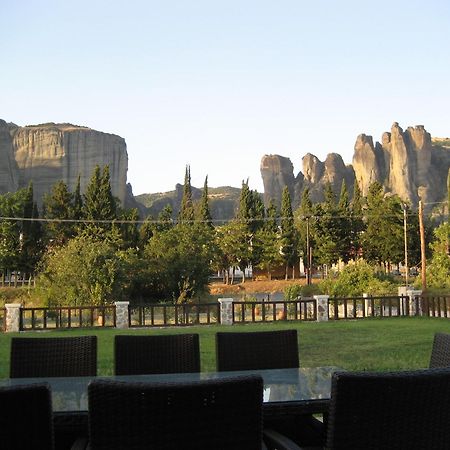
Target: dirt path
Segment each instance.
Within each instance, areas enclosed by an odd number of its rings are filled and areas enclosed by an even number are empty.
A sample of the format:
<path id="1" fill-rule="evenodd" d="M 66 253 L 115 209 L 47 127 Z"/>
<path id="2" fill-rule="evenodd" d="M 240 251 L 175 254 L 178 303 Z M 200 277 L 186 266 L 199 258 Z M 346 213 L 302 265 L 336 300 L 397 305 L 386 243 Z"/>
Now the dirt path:
<path id="1" fill-rule="evenodd" d="M 305 279 L 298 279 L 296 280 L 292 280 L 284 281 L 286 280 L 258 281 L 246 281 L 243 285 L 242 283 L 231 285 L 227 285 L 215 282 L 210 284 L 209 290 L 211 295 L 232 294 L 237 294 L 270 293 L 283 292 L 286 287 L 293 284 L 305 284 Z"/>

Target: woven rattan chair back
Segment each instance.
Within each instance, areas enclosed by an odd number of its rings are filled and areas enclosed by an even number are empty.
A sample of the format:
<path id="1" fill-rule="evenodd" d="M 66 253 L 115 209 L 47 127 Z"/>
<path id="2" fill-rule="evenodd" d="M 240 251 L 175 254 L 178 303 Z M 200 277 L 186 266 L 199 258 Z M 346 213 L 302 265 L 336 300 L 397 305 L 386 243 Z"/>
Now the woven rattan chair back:
<path id="1" fill-rule="evenodd" d="M 332 395 L 329 416 L 326 448 L 335 449 L 450 449 L 450 443 L 450 370 L 444 369 L 431 369 L 418 371 L 387 373 L 335 373 L 332 382 Z"/>
<path id="2" fill-rule="evenodd" d="M 436 333 L 434 337 L 429 367 L 432 368 L 439 368 L 450 367 L 450 334 L 444 333 Z"/>
<path id="3" fill-rule="evenodd" d="M 0 387 L 0 448 L 7 450 L 40 449 L 50 450 L 54 448 L 53 425 L 52 411 L 50 390 L 48 386 L 35 384 L 23 386 L 5 387 Z"/>
<path id="4" fill-rule="evenodd" d="M 97 336 L 81 336 L 79 337 L 33 338 L 12 338 L 11 343 L 10 374 L 10 378 L 60 377 L 87 376 L 95 376 L 97 373 Z"/>
<path id="5" fill-rule="evenodd" d="M 149 336 L 127 335 L 115 335 L 115 375 L 157 374 L 168 373 L 189 373 L 200 372 L 200 362 L 199 339 L 198 334 L 180 334 L 176 335 L 156 335 Z"/>
<path id="6" fill-rule="evenodd" d="M 281 331 L 255 332 L 218 332 L 216 335 L 216 362 L 218 371 L 251 370 L 264 369 L 295 368 L 299 367 L 299 355 L 297 335 L 297 330 L 283 330 Z"/>
<path id="7" fill-rule="evenodd" d="M 262 439 L 262 401 L 263 383 L 261 378 L 253 376 L 194 382 L 186 384 L 162 383 L 130 383 L 98 380 L 91 382 L 88 389 L 89 407 L 89 439 L 91 448 L 97 450 L 136 449 L 169 450 L 213 450 L 260 450 Z"/>

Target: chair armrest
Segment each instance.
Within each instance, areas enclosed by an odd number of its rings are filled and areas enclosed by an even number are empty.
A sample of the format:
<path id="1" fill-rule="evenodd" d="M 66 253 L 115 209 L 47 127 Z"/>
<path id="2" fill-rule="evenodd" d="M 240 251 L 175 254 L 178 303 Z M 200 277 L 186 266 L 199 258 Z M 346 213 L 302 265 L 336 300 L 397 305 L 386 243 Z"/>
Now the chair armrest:
<path id="1" fill-rule="evenodd" d="M 90 447 L 87 438 L 77 438 L 77 439 L 72 445 L 70 450 L 89 450 Z"/>
<path id="2" fill-rule="evenodd" d="M 301 447 L 300 447 L 290 439 L 274 430 L 266 429 L 263 433 L 263 438 L 267 445 L 270 450 L 301 450 Z"/>

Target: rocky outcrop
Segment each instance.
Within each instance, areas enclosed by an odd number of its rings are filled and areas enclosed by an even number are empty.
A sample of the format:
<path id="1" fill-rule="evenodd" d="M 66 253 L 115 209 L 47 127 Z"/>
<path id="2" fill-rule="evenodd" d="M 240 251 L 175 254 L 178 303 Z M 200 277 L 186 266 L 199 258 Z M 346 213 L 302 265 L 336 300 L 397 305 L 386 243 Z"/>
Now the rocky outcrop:
<path id="1" fill-rule="evenodd" d="M 265 200 L 273 198 L 279 202 L 284 185 L 288 185 L 290 190 L 295 193 L 293 200 L 294 206 L 299 204 L 301 193 L 305 187 L 309 187 L 311 200 L 320 202 L 323 198 L 323 189 L 326 183 L 330 183 L 337 195 L 344 179 L 350 194 L 356 181 L 365 196 L 369 187 L 375 181 L 380 182 L 387 193 L 395 194 L 412 205 L 417 205 L 419 198 L 429 204 L 446 199 L 446 179 L 450 164 L 450 148 L 447 144 L 448 140 L 433 140 L 423 126 L 409 127 L 404 132 L 398 123 L 393 123 L 391 131 L 383 134 L 380 142 L 373 143 L 372 135 L 360 134 L 356 140 L 352 165 L 345 165 L 340 156 L 336 154 L 329 154 L 324 163 L 309 153 L 303 158 L 303 171 L 296 176 L 288 170 L 292 165 L 289 159 L 276 155 L 263 156 L 261 170 L 265 191 Z M 271 170 L 262 170 L 267 161 L 271 161 Z"/>
<path id="2" fill-rule="evenodd" d="M 15 192 L 18 188 L 18 169 L 17 164 L 14 158 L 14 154 L 12 138 L 10 132 L 10 126 L 4 121 L 0 119 L 0 193 L 11 192 Z"/>
<path id="3" fill-rule="evenodd" d="M 0 193 L 11 191 L 27 186 L 32 181 L 36 201 L 40 204 L 44 194 L 50 192 L 51 188 L 57 181 L 62 180 L 67 184 L 70 190 L 74 191 L 79 175 L 82 193 L 87 186 L 96 165 L 102 166 L 109 165 L 112 192 L 124 206 L 127 196 L 127 188 L 126 184 L 128 163 L 128 159 L 125 140 L 116 135 L 99 132 L 86 127 L 75 126 L 70 124 L 56 124 L 52 123 L 34 126 L 18 127 L 9 127 L 9 139 L 4 129 L 4 121 L 0 125 L 0 157 L 3 161 L 11 151 L 13 156 L 8 170 L 11 180 L 5 180 L 0 187 Z M 0 179 L 3 176 L 0 171 Z"/>

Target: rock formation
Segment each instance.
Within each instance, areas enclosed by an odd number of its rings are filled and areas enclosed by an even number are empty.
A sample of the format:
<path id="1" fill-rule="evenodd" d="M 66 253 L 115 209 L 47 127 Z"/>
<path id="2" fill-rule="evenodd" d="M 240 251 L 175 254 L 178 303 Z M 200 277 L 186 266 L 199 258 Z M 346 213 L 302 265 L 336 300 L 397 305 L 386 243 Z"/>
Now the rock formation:
<path id="1" fill-rule="evenodd" d="M 276 155 L 264 155 L 261 162 L 261 170 L 265 191 L 265 202 L 273 198 L 280 202 L 283 187 L 287 185 L 294 194 L 293 201 L 294 207 L 299 204 L 302 190 L 307 186 L 310 190 L 310 196 L 313 201 L 321 201 L 323 197 L 323 189 L 326 183 L 330 183 L 337 195 L 344 179 L 351 194 L 354 182 L 357 182 L 363 194 L 366 195 L 369 187 L 374 181 L 380 182 L 387 193 L 395 194 L 412 205 L 416 206 L 420 197 L 426 205 L 446 199 L 446 179 L 450 164 L 450 148 L 446 145 L 449 140 L 433 139 L 423 126 L 409 127 L 404 132 L 398 123 L 393 123 L 391 131 L 383 134 L 380 142 L 373 143 L 372 135 L 360 134 L 356 140 L 352 165 L 345 165 L 338 154 L 329 154 L 324 163 L 310 153 L 303 157 L 303 171 L 294 178 L 291 161 L 287 158 Z"/>
<path id="2" fill-rule="evenodd" d="M 62 180 L 67 184 L 70 190 L 74 191 L 79 175 L 82 193 L 89 182 L 96 165 L 102 166 L 109 165 L 112 192 L 124 205 L 127 200 L 127 188 L 126 183 L 128 163 L 128 159 L 125 140 L 116 135 L 99 132 L 86 127 L 75 126 L 70 124 L 57 124 L 51 123 L 33 126 L 19 127 L 14 125 L 8 126 L 5 121 L 0 121 L 0 193 L 11 192 L 27 186 L 32 181 L 36 201 L 40 204 L 44 194 L 50 192 L 51 188 L 57 181 Z"/>

